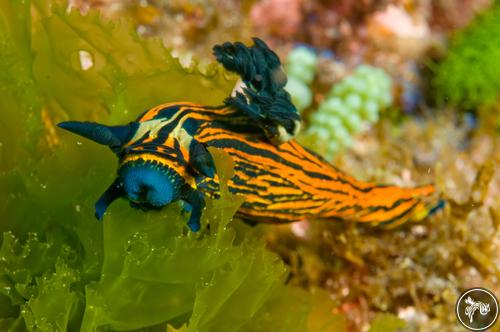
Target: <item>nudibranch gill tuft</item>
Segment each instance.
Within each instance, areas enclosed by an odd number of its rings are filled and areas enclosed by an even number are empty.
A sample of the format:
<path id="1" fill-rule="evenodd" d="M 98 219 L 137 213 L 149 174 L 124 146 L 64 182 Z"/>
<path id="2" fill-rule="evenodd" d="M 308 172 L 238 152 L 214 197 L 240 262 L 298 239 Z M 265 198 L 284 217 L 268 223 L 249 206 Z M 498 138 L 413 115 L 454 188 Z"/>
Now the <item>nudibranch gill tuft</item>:
<path id="1" fill-rule="evenodd" d="M 231 156 L 235 164 L 235 175 L 227 182 L 230 192 L 244 196 L 245 200 L 237 215 L 248 222 L 282 223 L 312 219 L 347 220 L 396 226 L 408 220 L 420 220 L 442 205 L 435 200 L 435 188 L 431 185 L 411 189 L 358 181 L 337 169 L 318 155 L 297 143 L 293 138 L 300 126 L 300 117 L 284 87 L 286 78 L 277 55 L 262 41 L 255 38 L 253 46 L 248 47 L 240 43 L 225 43 L 214 47 L 214 55 L 226 68 L 239 74 L 243 85 L 242 90 L 227 98 L 223 106 L 207 106 L 184 102 L 159 105 L 145 112 L 135 121 L 123 126 L 108 126 L 96 123 L 71 121 L 60 123 L 60 127 L 109 147 L 119 158 L 118 176 L 95 204 L 96 217 L 101 220 L 109 205 L 119 197 L 127 197 L 133 206 L 144 210 L 157 209 L 180 199 L 190 205 L 191 209 L 188 225 L 193 232 L 199 230 L 202 211 L 205 205 L 204 197 L 219 197 L 219 181 L 209 147 L 221 148 Z"/>

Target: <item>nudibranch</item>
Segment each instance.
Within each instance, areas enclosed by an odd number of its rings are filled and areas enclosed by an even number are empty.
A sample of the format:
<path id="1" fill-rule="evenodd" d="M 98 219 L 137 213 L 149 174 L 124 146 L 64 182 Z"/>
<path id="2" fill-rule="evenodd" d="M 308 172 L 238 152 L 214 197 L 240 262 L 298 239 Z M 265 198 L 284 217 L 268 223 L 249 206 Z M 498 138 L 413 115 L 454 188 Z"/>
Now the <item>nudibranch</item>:
<path id="1" fill-rule="evenodd" d="M 237 215 L 248 222 L 282 223 L 312 219 L 347 220 L 396 226 L 410 219 L 421 219 L 439 207 L 434 198 L 435 188 L 431 185 L 414 188 L 407 188 L 363 182 L 345 174 L 313 152 L 302 146 L 293 139 L 300 127 L 300 116 L 291 102 L 290 96 L 284 89 L 286 78 L 277 55 L 261 40 L 254 38 L 254 46 L 248 47 L 241 43 L 225 43 L 214 47 L 214 55 L 226 69 L 240 74 L 242 88 L 226 99 L 223 106 L 207 106 L 184 102 L 164 104 L 152 108 L 138 117 L 136 121 L 120 126 L 108 126 L 96 123 L 71 121 L 60 123 L 60 127 L 109 147 L 119 158 L 117 177 L 95 204 L 96 217 L 101 220 L 107 208 L 116 198 L 127 197 L 132 206 L 147 210 L 160 208 L 175 201 L 182 200 L 190 206 L 191 213 L 187 226 L 193 231 L 199 230 L 201 214 L 205 205 L 204 197 L 219 197 L 219 184 L 212 157 L 206 148 L 213 147 L 222 149 L 231 156 L 235 164 L 235 174 L 228 184 L 230 192 L 244 196 L 245 200 Z"/>

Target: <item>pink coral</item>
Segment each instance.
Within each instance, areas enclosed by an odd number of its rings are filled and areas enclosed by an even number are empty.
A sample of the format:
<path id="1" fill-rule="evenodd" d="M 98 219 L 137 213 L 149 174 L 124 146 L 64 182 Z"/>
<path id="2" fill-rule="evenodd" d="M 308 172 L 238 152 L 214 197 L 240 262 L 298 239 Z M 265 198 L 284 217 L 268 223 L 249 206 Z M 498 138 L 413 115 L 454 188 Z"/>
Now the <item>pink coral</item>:
<path id="1" fill-rule="evenodd" d="M 426 22 L 421 19 L 417 20 L 411 17 L 408 12 L 400 7 L 393 5 L 389 5 L 384 11 L 375 13 L 373 16 L 373 21 L 379 28 L 384 30 L 388 34 L 403 38 L 425 38 L 430 32 Z"/>
<path id="2" fill-rule="evenodd" d="M 252 7 L 250 15 L 253 23 L 256 28 L 264 31 L 268 31 L 275 36 L 285 38 L 290 38 L 298 31 L 302 18 L 302 13 L 301 8 L 302 4 L 302 0 L 261 0 Z"/>
<path id="3" fill-rule="evenodd" d="M 389 5 L 384 10 L 374 13 L 369 20 L 367 27 L 367 33 L 378 47 L 385 50 L 390 50 L 405 57 L 414 58 L 420 57 L 428 48 L 433 42 L 431 31 L 426 20 L 420 12 L 410 13 L 402 7 L 393 5 Z"/>

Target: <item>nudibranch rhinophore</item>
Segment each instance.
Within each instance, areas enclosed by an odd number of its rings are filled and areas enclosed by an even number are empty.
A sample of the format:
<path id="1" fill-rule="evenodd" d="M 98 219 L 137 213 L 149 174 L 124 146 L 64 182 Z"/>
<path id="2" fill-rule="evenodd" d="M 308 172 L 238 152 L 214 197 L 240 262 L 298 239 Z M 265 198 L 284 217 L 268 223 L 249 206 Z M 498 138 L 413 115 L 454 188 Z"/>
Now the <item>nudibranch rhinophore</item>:
<path id="1" fill-rule="evenodd" d="M 109 205 L 119 197 L 128 197 L 132 206 L 146 210 L 157 209 L 181 199 L 192 207 L 187 226 L 193 231 L 199 230 L 202 211 L 205 205 L 204 197 L 219 197 L 219 185 L 213 159 L 207 148 L 212 147 L 221 149 L 231 156 L 235 164 L 235 174 L 228 184 L 230 192 L 244 196 L 245 200 L 237 215 L 248 222 L 282 223 L 312 219 L 347 220 L 396 226 L 408 220 L 420 220 L 441 206 L 435 199 L 435 188 L 431 185 L 414 188 L 404 188 L 388 185 L 380 185 L 359 181 L 338 170 L 318 155 L 299 144 L 293 139 L 300 127 L 300 116 L 291 102 L 290 96 L 284 89 L 286 78 L 277 55 L 261 40 L 254 38 L 254 45 L 248 47 L 241 43 L 225 43 L 214 47 L 214 53 L 218 61 L 228 70 L 239 73 L 243 88 L 226 99 L 223 106 L 207 106 L 184 102 L 164 104 L 152 108 L 127 125 L 109 126 L 95 123 L 70 121 L 59 123 L 60 127 L 109 147 L 119 158 L 118 176 L 95 204 L 96 218 L 101 219 Z"/>

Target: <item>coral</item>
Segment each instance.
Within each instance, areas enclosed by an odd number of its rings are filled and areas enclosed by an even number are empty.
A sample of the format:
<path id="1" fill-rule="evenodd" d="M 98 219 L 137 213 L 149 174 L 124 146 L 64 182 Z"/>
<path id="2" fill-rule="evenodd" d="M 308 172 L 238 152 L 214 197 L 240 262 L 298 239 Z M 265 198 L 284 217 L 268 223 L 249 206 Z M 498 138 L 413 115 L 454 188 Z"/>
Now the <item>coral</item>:
<path id="1" fill-rule="evenodd" d="M 302 14 L 301 6 L 302 0 L 260 0 L 252 6 L 250 16 L 254 27 L 258 30 L 264 30 L 272 35 L 278 36 L 286 39 L 290 38 L 296 34 L 300 26 L 302 19 Z"/>
<path id="2" fill-rule="evenodd" d="M 429 33 L 429 29 L 425 22 L 415 22 L 403 8 L 393 5 L 389 5 L 384 11 L 378 12 L 373 15 L 373 20 L 379 27 L 382 31 L 380 32 L 388 35 L 409 38 L 423 38 Z"/>
<path id="3" fill-rule="evenodd" d="M 402 7 L 394 5 L 389 5 L 383 11 L 379 11 L 373 14 L 370 18 L 367 25 L 367 33 L 378 47 L 382 49 L 389 49 L 406 58 L 418 58 L 428 49 L 432 41 L 430 28 L 423 16 L 412 15 Z"/>
<path id="4" fill-rule="evenodd" d="M 475 108 L 481 105 L 494 103 L 498 98 L 500 86 L 500 5 L 496 4 L 492 8 L 480 15 L 468 26 L 453 36 L 449 50 L 445 58 L 436 68 L 433 83 L 436 93 L 437 99 L 442 102 L 446 102 L 466 108 Z"/>
<path id="5" fill-rule="evenodd" d="M 293 49 L 288 55 L 286 63 L 286 71 L 288 78 L 287 84 L 285 88 L 290 94 L 292 98 L 292 102 L 300 112 L 310 106 L 312 102 L 312 93 L 309 87 L 315 75 L 318 58 L 314 51 L 307 47 L 303 46 L 300 46 Z"/>
<path id="6" fill-rule="evenodd" d="M 332 87 L 326 99 L 319 106 L 318 110 L 311 115 L 308 135 L 316 137 L 320 142 L 325 144 L 324 149 L 319 151 L 330 157 L 342 148 L 350 146 L 352 142 L 352 136 L 360 132 L 364 123 L 373 123 L 377 121 L 380 110 L 389 106 L 392 102 L 391 87 L 391 78 L 381 69 L 366 65 L 359 65 L 351 75 Z"/>

